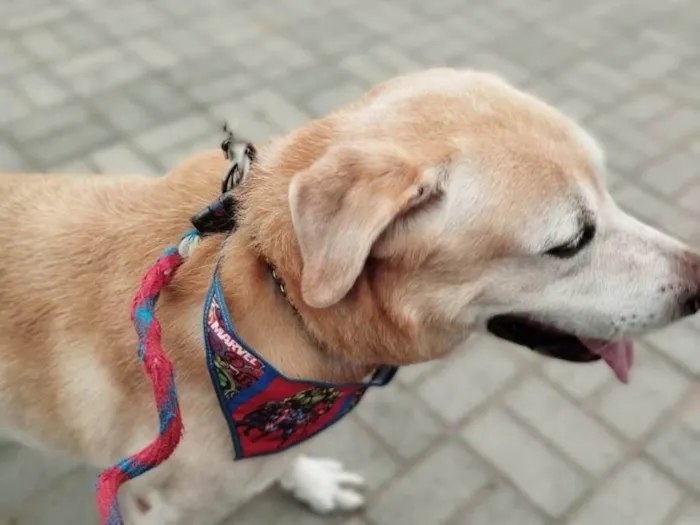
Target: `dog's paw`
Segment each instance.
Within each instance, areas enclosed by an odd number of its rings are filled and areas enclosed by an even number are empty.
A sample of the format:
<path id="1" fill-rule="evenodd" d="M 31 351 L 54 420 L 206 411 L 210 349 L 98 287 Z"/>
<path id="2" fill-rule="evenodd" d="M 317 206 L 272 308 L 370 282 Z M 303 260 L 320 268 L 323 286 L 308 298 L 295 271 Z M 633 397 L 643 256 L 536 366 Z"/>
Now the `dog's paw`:
<path id="1" fill-rule="evenodd" d="M 364 479 L 358 474 L 346 471 L 341 463 L 335 460 L 315 458 L 300 456 L 295 461 L 290 470 L 281 478 L 280 483 L 283 489 L 289 492 L 298 500 L 306 504 L 316 512 L 323 514 L 335 511 L 350 511 L 358 509 L 364 505 L 364 497 L 356 490 L 364 484 Z"/>

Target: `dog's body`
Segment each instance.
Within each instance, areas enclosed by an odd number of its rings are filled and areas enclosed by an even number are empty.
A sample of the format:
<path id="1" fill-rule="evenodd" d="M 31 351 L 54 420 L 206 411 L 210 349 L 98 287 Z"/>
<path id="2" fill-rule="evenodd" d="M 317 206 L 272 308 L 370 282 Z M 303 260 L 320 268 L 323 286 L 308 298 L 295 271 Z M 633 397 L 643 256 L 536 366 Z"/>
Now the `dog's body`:
<path id="1" fill-rule="evenodd" d="M 336 113 L 261 147 L 255 164 L 237 194 L 240 228 L 226 243 L 222 234 L 203 240 L 159 301 L 164 346 L 175 367 L 186 432 L 182 445 L 165 465 L 130 483 L 121 503 L 130 525 L 211 524 L 286 474 L 283 485 L 319 511 L 356 507 L 362 499 L 341 482 L 357 480 L 331 463 L 285 454 L 233 463 L 231 441 L 206 369 L 201 328 L 202 305 L 219 253 L 223 253 L 221 276 L 231 317 L 242 337 L 287 376 L 338 381 L 359 380 L 380 364 L 404 365 L 443 357 L 494 316 L 516 312 L 584 338 L 613 339 L 663 325 L 697 310 L 700 259 L 681 244 L 629 218 L 616 207 L 598 179 L 604 167 L 601 152 L 590 137 L 567 118 L 488 74 L 434 70 L 392 80 Z M 189 218 L 215 198 L 227 164 L 219 151 L 193 158 L 162 178 L 8 175 L 0 177 L 0 283 L 0 433 L 28 445 L 64 451 L 102 468 L 150 443 L 159 428 L 150 386 L 136 357 L 136 335 L 128 315 L 132 297 L 145 270 L 189 228 Z M 277 266 L 301 321 L 270 277 L 267 261 Z M 581 226 L 591 223 L 596 231 L 590 247 L 572 245 Z"/>

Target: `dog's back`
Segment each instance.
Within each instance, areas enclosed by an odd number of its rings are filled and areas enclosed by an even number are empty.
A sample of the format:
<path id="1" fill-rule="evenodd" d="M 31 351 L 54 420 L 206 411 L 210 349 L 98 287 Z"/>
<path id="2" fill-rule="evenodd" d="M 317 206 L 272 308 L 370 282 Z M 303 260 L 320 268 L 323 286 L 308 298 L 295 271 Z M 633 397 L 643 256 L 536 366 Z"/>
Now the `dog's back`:
<path id="1" fill-rule="evenodd" d="M 24 442 L 33 441 L 27 434 L 41 429 L 42 443 L 51 442 L 60 448 L 74 449 L 77 436 L 59 429 L 80 427 L 81 420 L 96 415 L 86 408 L 97 399 L 71 395 L 84 388 L 105 403 L 118 403 L 119 395 L 110 400 L 109 383 L 99 365 L 92 357 L 95 348 L 111 346 L 104 334 L 123 333 L 128 322 L 128 296 L 123 288 L 133 286 L 139 276 L 120 272 L 133 265 L 134 250 L 122 249 L 134 220 L 132 210 L 156 182 L 134 177 L 49 176 L 21 174 L 17 175 L 0 175 L 0 224 L 0 283 L 0 413 L 3 423 L 2 432 Z M 141 242 L 139 254 L 143 256 L 154 250 Z M 41 399 L 41 414 L 37 414 L 36 398 Z M 109 318 L 111 326 L 104 326 L 104 320 Z"/>

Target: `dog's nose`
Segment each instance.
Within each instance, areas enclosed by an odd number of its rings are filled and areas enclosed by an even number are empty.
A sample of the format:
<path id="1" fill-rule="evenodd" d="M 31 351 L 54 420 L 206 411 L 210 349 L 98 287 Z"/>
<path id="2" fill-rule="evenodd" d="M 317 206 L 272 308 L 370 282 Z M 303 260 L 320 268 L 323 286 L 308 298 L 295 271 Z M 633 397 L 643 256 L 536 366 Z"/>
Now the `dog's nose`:
<path id="1" fill-rule="evenodd" d="M 682 315 L 685 316 L 693 315 L 700 311 L 700 254 L 693 251 L 687 251 L 684 255 L 684 267 L 685 281 L 689 284 L 690 294 L 683 299 L 680 306 Z"/>
<path id="2" fill-rule="evenodd" d="M 700 311 L 700 292 L 697 292 L 685 301 L 682 307 L 683 315 L 688 315 L 686 316 L 692 315 Z"/>

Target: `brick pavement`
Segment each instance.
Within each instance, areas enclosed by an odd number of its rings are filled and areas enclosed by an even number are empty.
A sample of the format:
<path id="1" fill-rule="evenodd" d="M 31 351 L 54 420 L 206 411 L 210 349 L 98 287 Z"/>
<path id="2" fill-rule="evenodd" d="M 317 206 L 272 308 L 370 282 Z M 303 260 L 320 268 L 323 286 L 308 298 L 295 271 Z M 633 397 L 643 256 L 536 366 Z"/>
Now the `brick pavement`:
<path id="1" fill-rule="evenodd" d="M 259 139 L 290 128 L 357 95 L 376 82 L 400 72 L 431 65 L 471 66 L 496 70 L 581 119 L 609 148 L 611 189 L 621 204 L 654 224 L 700 245 L 700 10 L 696 0 L 430 0 L 258 0 L 254 3 L 219 0 L 62 0 L 5 0 L 0 6 L 0 170 L 160 173 L 196 150 L 217 144 L 217 124 L 226 117 L 252 138 Z M 316 518 L 275 491 L 266 494 L 235 523 L 262 525 L 342 523 L 349 525 L 429 524 L 464 525 L 694 525 L 700 523 L 700 324 L 697 318 L 646 338 L 631 386 L 619 387 L 602 366 L 574 366 L 535 358 L 527 352 L 484 338 L 449 361 L 407 368 L 388 392 L 370 397 L 354 419 L 318 439 L 317 450 L 346 460 L 370 478 L 369 507 L 356 517 Z M 95 523 L 91 490 L 93 473 L 10 446 L 0 448 L 0 507 L 14 506 L 24 525 Z"/>

